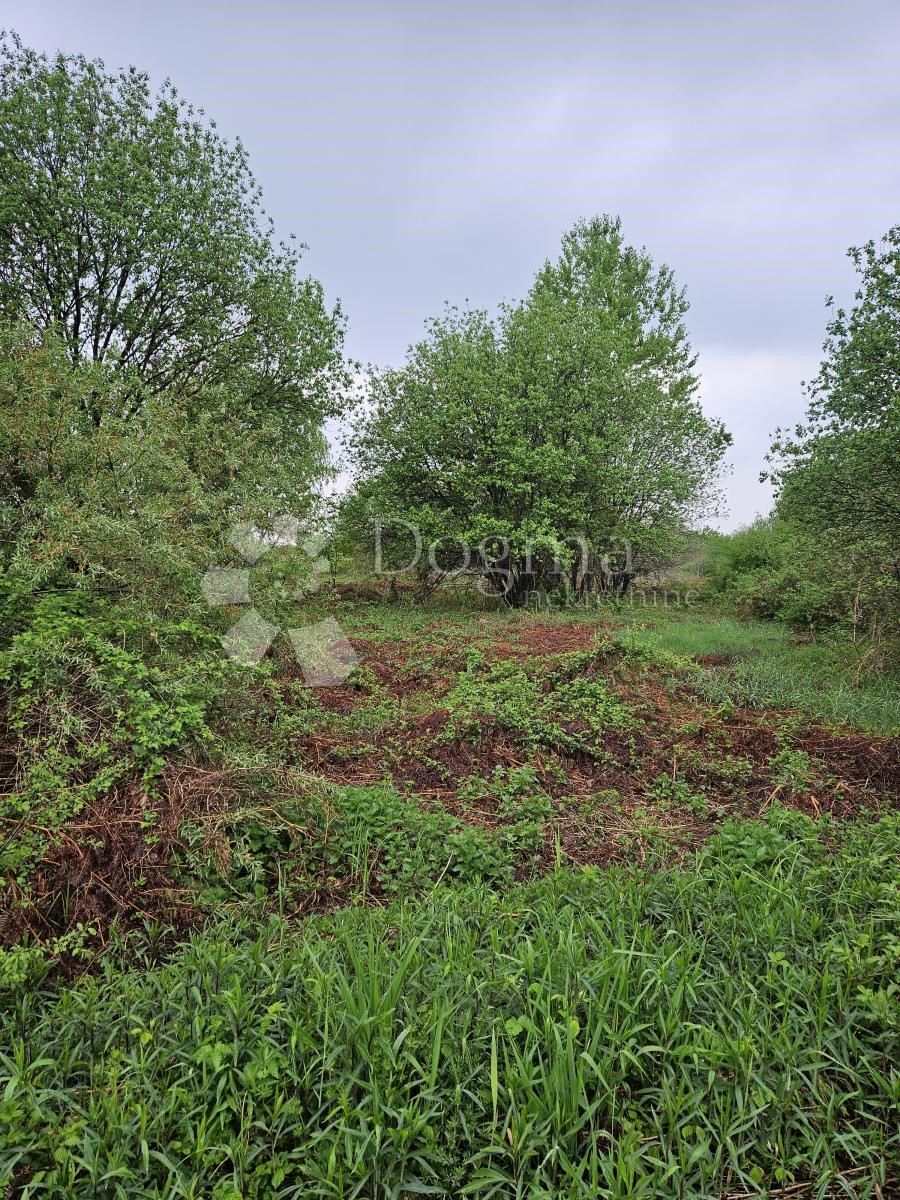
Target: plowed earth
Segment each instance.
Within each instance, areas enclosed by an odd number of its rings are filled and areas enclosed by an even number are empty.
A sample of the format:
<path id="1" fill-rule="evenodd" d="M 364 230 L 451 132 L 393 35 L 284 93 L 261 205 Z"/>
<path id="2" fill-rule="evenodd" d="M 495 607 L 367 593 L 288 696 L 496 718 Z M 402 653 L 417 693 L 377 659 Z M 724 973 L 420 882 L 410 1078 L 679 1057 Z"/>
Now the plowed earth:
<path id="1" fill-rule="evenodd" d="M 353 646 L 385 692 L 400 703 L 401 715 L 372 735 L 333 727 L 312 735 L 297 749 L 303 763 L 317 773 L 339 784 L 365 785 L 388 779 L 429 806 L 439 804 L 462 819 L 490 826 L 499 820 L 489 801 L 474 805 L 460 798 L 460 785 L 471 776 L 490 778 L 496 767 L 532 766 L 555 807 L 554 820 L 547 822 L 544 858 L 549 866 L 562 853 L 570 862 L 603 864 L 641 856 L 654 838 L 665 837 L 677 850 L 697 846 L 726 817 L 754 818 L 775 800 L 813 816 L 828 814 L 838 819 L 900 805 L 900 739 L 826 728 L 787 710 L 715 709 L 684 682 L 675 683 L 654 665 L 630 666 L 612 653 L 599 650 L 581 670 L 585 678 L 602 678 L 634 714 L 629 730 L 608 730 L 586 753 L 561 746 L 533 750 L 512 730 L 485 719 L 474 735 L 454 736 L 450 710 L 441 705 L 466 657 L 464 645 L 435 659 L 436 649 L 400 642 L 373 644 L 357 638 Z M 596 623 L 533 626 L 487 649 L 485 659 L 558 660 L 559 656 L 593 651 L 598 633 Z M 325 710 L 347 714 L 369 702 L 369 694 L 357 688 L 322 689 L 319 698 Z M 665 796 L 668 777 L 688 787 L 696 799 L 687 804 Z M 809 768 L 792 774 L 778 757 L 786 753 Z M 424 696 L 431 704 L 403 716 L 404 703 Z M 566 729 L 581 733 L 584 724 L 573 720 Z M 714 656 L 716 666 L 728 663 L 725 656 Z"/>

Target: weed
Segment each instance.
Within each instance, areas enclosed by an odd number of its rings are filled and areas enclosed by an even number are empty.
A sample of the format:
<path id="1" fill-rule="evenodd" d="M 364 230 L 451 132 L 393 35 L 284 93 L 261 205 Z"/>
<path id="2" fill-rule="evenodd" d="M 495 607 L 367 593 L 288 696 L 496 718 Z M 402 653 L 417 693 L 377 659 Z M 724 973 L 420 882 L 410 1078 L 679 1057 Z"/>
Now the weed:
<path id="1" fill-rule="evenodd" d="M 786 788 L 792 792 L 800 792 L 808 788 L 811 780 L 811 762 L 809 754 L 805 751 L 782 748 L 769 762 L 772 782 L 780 788 Z"/>
<path id="2" fill-rule="evenodd" d="M 661 614 L 639 613 L 640 627 L 629 626 L 617 639 L 631 657 L 649 655 L 654 662 L 692 684 L 712 703 L 729 703 L 758 708 L 796 708 L 830 723 L 855 725 L 886 733 L 897 732 L 900 707 L 897 676 L 875 676 L 863 681 L 854 681 L 848 665 L 853 648 L 825 642 L 796 643 L 787 627 L 770 621 L 740 621 L 731 617 L 688 615 L 667 611 Z M 694 660 L 711 656 L 724 659 L 722 666 L 698 666 Z"/>
<path id="3" fill-rule="evenodd" d="M 348 874 L 362 881 L 365 891 L 374 882 L 386 893 L 421 892 L 428 882 L 444 875 L 467 882 L 498 881 L 512 874 L 512 859 L 499 838 L 486 830 L 460 822 L 442 810 L 431 811 L 386 786 L 369 788 L 345 788 L 334 791 L 322 837 L 322 853 L 330 873 Z"/>
<path id="4" fill-rule="evenodd" d="M 634 722 L 629 708 L 611 692 L 605 682 L 581 677 L 569 680 L 538 662 L 525 665 L 513 660 L 487 665 L 479 653 L 471 656 L 464 672 L 448 697 L 451 718 L 444 735 L 449 739 L 460 736 L 477 737 L 492 724 L 504 728 L 530 751 L 540 747 L 596 753 L 603 735 L 610 729 L 626 729 Z"/>
<path id="5" fill-rule="evenodd" d="M 463 887 L 384 909 L 349 909 L 296 931 L 274 916 L 267 924 L 225 919 L 192 938 L 167 965 L 154 965 L 155 949 L 135 939 L 126 949 L 131 968 L 108 955 L 99 972 L 55 993 L 15 986 L 0 1016 L 0 1186 L 54 1198 L 315 1195 L 516 1197 L 657 1196 L 670 1194 L 673 1179 L 684 1196 L 770 1193 L 784 1187 L 863 1196 L 887 1193 L 900 1168 L 895 1112 L 898 820 L 829 828 L 827 852 L 812 823 L 776 806 L 763 823 L 729 826 L 685 869 L 655 873 L 566 871 L 505 893 Z"/>
<path id="6" fill-rule="evenodd" d="M 671 806 L 688 809 L 693 815 L 703 816 L 709 812 L 709 804 L 706 797 L 694 791 L 686 781 L 678 779 L 670 775 L 664 774 L 657 777 L 647 794 L 649 799 L 655 800 L 660 811 L 666 811 Z"/>

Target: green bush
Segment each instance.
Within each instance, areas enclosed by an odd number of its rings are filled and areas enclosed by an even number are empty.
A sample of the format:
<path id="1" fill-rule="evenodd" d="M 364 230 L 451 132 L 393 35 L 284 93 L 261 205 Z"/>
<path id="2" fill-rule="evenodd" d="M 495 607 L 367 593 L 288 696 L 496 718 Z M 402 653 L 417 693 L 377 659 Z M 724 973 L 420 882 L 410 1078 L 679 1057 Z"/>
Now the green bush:
<path id="1" fill-rule="evenodd" d="M 515 660 L 486 663 L 480 652 L 474 652 L 448 697 L 447 703 L 451 716 L 445 737 L 480 737 L 486 728 L 501 727 L 522 745 L 532 750 L 542 746 L 549 749 L 562 748 L 596 754 L 599 741 L 607 730 L 628 728 L 634 720 L 628 706 L 612 693 L 605 682 L 576 675 L 571 679 L 572 663 L 565 669 L 559 669 L 559 660 L 533 660 L 524 664 Z M 596 654 L 578 657 L 593 662 Z M 573 722 L 584 724 L 584 729 L 572 728 Z"/>
<path id="2" fill-rule="evenodd" d="M 272 423 L 262 416 L 248 424 L 237 397 L 223 388 L 205 396 L 141 392 L 139 383 L 98 363 L 71 362 L 65 346 L 54 334 L 40 335 L 25 325 L 0 325 L 0 700 L 4 708 L 4 753 L 10 765 L 0 799 L 0 868 L 22 885 L 52 836 L 91 800 L 101 799 L 116 785 L 134 782 L 152 791 L 167 760 L 180 754 L 226 754 L 210 727 L 225 708 L 238 670 L 224 658 L 216 633 L 229 614 L 212 615 L 202 600 L 200 580 L 205 568 L 229 553 L 228 534 L 237 520 L 260 519 L 289 498 L 300 514 L 311 505 L 307 492 L 290 493 L 271 450 Z M 299 558 L 275 552 L 261 566 L 269 592 L 293 602 Z M 315 457 L 285 468 L 295 481 L 318 461 Z M 282 712 L 274 735 L 284 737 L 291 720 Z M 231 740 L 238 740 L 241 722 L 235 720 Z"/>
<path id="3" fill-rule="evenodd" d="M 897 664 L 900 645 L 897 636 L 900 595 L 896 574 L 863 543 L 839 542 L 823 529 L 812 533 L 798 524 L 775 517 L 763 519 L 733 534 L 708 536 L 703 570 L 713 594 L 752 617 L 782 620 L 794 627 L 815 632 L 832 631 L 849 638 L 859 647 L 867 670 L 891 669 Z"/>
<path id="4" fill-rule="evenodd" d="M 2 841 L 0 868 L 27 883 L 26 867 L 40 854 L 52 832 L 78 813 L 86 801 L 103 797 L 116 782 L 138 778 L 151 791 L 170 754 L 193 743 L 195 751 L 211 739 L 205 711 L 228 666 L 215 655 L 207 655 L 211 635 L 190 622 L 153 621 L 152 652 L 144 646 L 149 621 L 135 618 L 88 590 L 40 594 L 17 622 L 20 627 L 0 653 L 0 685 L 6 702 L 8 728 L 16 759 L 14 783 L 0 800 L 0 822 L 13 833 Z"/>
<path id="5" fill-rule="evenodd" d="M 824 561 L 821 541 L 814 546 L 795 529 L 782 521 L 767 517 L 731 535 L 716 535 L 708 540 L 704 572 L 713 591 L 757 618 L 780 619 L 799 627 L 819 629 L 847 622 L 852 616 L 853 580 L 842 561 Z"/>
<path id="6" fill-rule="evenodd" d="M 493 882 L 510 877 L 513 866 L 512 854 L 498 836 L 485 829 L 460 822 L 442 809 L 430 812 L 414 798 L 405 798 L 388 786 L 365 788 L 342 788 L 335 791 L 328 805 L 321 849 L 327 868 L 335 874 L 349 874 L 367 884 L 371 878 L 387 893 L 421 892 L 427 884 L 443 876 L 467 882 Z"/>

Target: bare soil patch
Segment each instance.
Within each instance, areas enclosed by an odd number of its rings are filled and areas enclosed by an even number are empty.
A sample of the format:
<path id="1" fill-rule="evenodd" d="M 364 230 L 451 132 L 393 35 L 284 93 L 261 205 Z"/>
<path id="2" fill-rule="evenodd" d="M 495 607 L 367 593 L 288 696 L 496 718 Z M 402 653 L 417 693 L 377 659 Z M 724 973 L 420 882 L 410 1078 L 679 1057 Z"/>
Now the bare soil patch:
<path id="1" fill-rule="evenodd" d="M 815 816 L 827 813 L 839 819 L 900 804 L 900 739 L 829 729 L 790 713 L 735 709 L 725 718 L 688 688 L 673 689 L 656 669 L 621 670 L 613 657 L 600 653 L 583 671 L 588 678 L 601 677 L 631 706 L 636 718 L 633 729 L 607 731 L 589 753 L 562 746 L 534 752 L 509 731 L 485 719 L 474 736 L 449 736 L 447 708 L 393 723 L 376 738 L 331 736 L 311 739 L 315 754 L 308 766 L 339 784 L 365 784 L 389 777 L 400 788 L 476 824 L 496 824 L 496 807 L 489 799 L 477 805 L 460 800 L 460 785 L 471 775 L 489 780 L 497 767 L 531 766 L 556 807 L 541 858 L 548 865 L 562 852 L 570 862 L 603 864 L 641 855 L 650 837 L 667 838 L 675 848 L 687 849 L 708 837 L 723 818 L 760 816 L 774 800 Z M 490 657 L 548 657 L 592 650 L 599 631 L 596 624 L 543 625 L 535 623 L 493 645 Z M 809 778 L 798 783 L 780 780 L 773 762 L 785 745 L 780 733 L 792 723 L 789 749 L 809 756 Z M 379 663 L 378 676 L 391 688 L 399 677 L 429 685 L 429 678 L 404 674 L 403 654 L 421 654 L 421 648 L 410 643 L 390 646 Z M 564 726 L 566 733 L 584 734 L 585 724 L 574 719 Z M 686 803 L 676 787 L 668 799 L 667 779 L 692 793 Z M 434 693 L 437 703 L 451 681 L 444 679 Z"/>

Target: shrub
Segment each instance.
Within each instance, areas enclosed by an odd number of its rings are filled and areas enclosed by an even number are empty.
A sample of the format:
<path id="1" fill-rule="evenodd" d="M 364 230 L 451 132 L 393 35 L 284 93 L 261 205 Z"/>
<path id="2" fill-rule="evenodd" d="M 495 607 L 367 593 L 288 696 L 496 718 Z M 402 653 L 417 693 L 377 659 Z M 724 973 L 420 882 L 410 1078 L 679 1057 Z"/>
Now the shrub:
<path id="1" fill-rule="evenodd" d="M 712 592 L 754 617 L 783 620 L 796 627 L 816 631 L 834 628 L 860 636 L 884 633 L 900 597 L 891 579 L 873 571 L 864 546 L 839 545 L 825 533 L 812 535 L 796 524 L 777 518 L 765 518 L 731 535 L 713 535 L 707 539 L 704 572 Z"/>

